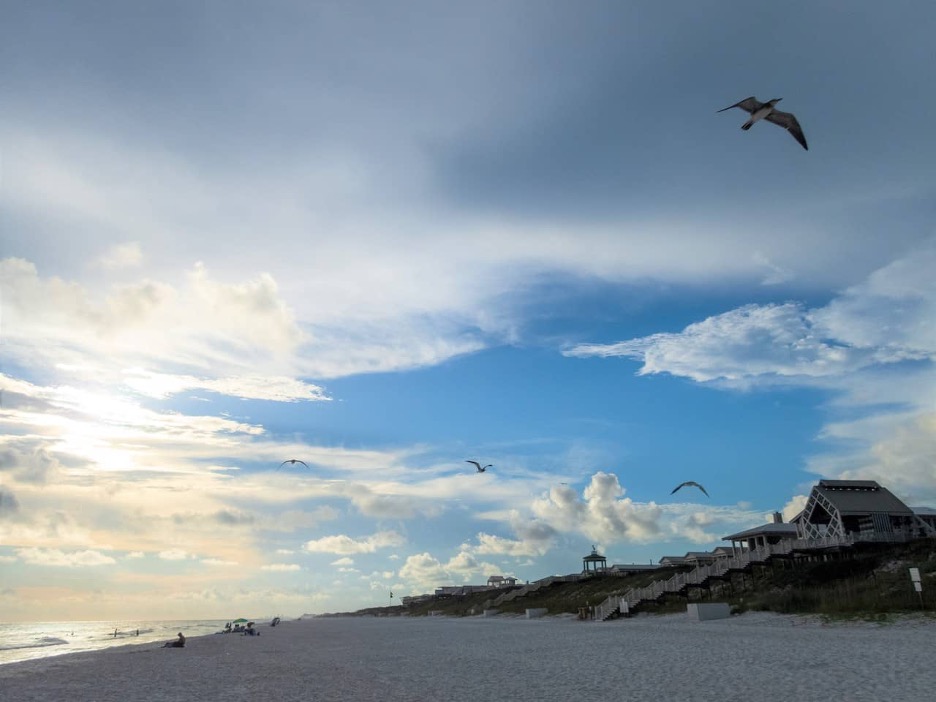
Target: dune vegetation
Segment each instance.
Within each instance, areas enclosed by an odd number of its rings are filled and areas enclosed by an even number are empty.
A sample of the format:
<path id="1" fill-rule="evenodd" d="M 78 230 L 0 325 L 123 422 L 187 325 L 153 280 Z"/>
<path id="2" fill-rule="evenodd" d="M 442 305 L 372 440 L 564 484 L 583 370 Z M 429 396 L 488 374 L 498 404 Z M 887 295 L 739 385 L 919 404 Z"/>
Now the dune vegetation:
<path id="1" fill-rule="evenodd" d="M 893 613 L 912 612 L 936 613 L 936 539 L 923 539 L 906 544 L 870 544 L 827 555 L 815 560 L 779 558 L 724 579 L 711 581 L 706 587 L 694 587 L 678 595 L 672 594 L 655 603 L 640 603 L 637 612 L 662 613 L 682 611 L 688 602 L 703 601 L 729 602 L 735 612 L 764 611 L 845 617 L 854 616 L 874 618 Z M 625 576 L 597 575 L 571 582 L 556 582 L 524 596 L 494 605 L 493 600 L 500 592 L 485 591 L 462 596 L 438 596 L 414 605 L 367 608 L 348 614 L 425 616 L 434 613 L 452 616 L 473 616 L 493 607 L 503 614 L 523 614 L 527 608 L 546 608 L 551 615 L 576 614 L 589 609 L 613 594 L 624 594 L 628 589 L 644 586 L 655 580 L 671 577 L 678 569 L 662 568 L 655 571 Z M 909 572 L 910 567 L 919 568 L 922 577 L 923 593 L 915 591 Z"/>

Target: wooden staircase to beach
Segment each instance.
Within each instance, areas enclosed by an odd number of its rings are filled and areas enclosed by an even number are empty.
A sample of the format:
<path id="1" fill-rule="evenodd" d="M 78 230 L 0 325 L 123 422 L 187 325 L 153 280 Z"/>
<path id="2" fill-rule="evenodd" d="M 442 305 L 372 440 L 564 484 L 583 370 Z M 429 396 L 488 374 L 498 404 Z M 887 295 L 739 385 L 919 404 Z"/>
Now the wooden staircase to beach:
<path id="1" fill-rule="evenodd" d="M 595 608 L 595 621 L 605 621 L 621 611 L 630 612 L 644 602 L 655 602 L 668 594 L 681 594 L 691 587 L 707 587 L 712 580 L 723 579 L 732 573 L 748 570 L 755 564 L 765 564 L 774 558 L 788 556 L 794 552 L 806 552 L 838 547 L 851 547 L 856 540 L 852 537 L 824 537 L 817 539 L 803 539 L 787 540 L 755 549 L 746 550 L 735 556 L 718 558 L 714 563 L 699 566 L 688 572 L 678 573 L 667 579 L 660 579 L 644 587 L 634 588 L 613 593 Z"/>

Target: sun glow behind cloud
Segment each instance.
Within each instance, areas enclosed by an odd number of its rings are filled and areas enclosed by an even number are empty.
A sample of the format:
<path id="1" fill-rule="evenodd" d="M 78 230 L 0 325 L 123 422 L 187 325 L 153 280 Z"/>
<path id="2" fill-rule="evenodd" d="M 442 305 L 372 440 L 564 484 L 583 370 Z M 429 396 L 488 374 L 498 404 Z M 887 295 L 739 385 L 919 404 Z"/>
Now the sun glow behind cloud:
<path id="1" fill-rule="evenodd" d="M 494 555 L 516 558 L 546 554 L 562 532 L 579 531 L 608 543 L 629 538 L 628 528 L 604 530 L 610 514 L 634 515 L 643 508 L 619 499 L 622 489 L 596 475 L 582 502 L 569 488 L 553 488 L 569 498 L 560 502 L 529 501 L 529 482 L 483 476 L 491 490 L 464 492 L 478 476 L 425 474 L 407 468 L 398 473 L 402 482 L 390 482 L 372 472 L 377 466 L 399 465 L 419 453 L 352 452 L 273 441 L 257 426 L 220 418 L 192 416 L 148 410 L 127 397 L 82 393 L 71 387 L 44 387 L 3 376 L 8 403 L 4 407 L 4 424 L 17 430 L 3 438 L 3 473 L 9 486 L 3 503 L 10 506 L 2 523 L 4 543 L 20 545 L 6 561 L 44 567 L 113 567 L 114 583 L 125 580 L 124 564 L 157 561 L 182 571 L 160 578 L 185 578 L 194 583 L 209 575 L 196 575 L 203 569 L 257 567 L 260 573 L 290 575 L 307 569 L 302 562 L 277 561 L 272 543 L 291 544 L 293 549 L 275 549 L 290 553 L 395 556 L 409 541 L 399 530 L 383 530 L 362 538 L 334 532 L 301 542 L 301 534 L 329 528 L 342 512 L 320 503 L 324 500 L 352 506 L 362 514 L 380 518 L 445 520 L 450 510 L 438 502 L 448 494 L 461 494 L 480 513 L 503 514 L 502 524 L 513 537 L 481 532 L 445 564 L 425 554 L 407 557 L 397 576 L 399 587 L 427 587 L 432 577 L 458 582 L 480 577 L 497 566 L 480 557 Z M 297 451 L 315 455 L 316 474 L 288 473 L 269 467 L 239 476 L 209 469 L 221 451 L 236 461 Z M 595 515 L 595 528 L 574 524 L 582 510 Z M 322 480 L 322 471 L 352 476 L 348 482 Z M 662 511 L 650 505 L 649 519 L 661 521 Z M 53 505 L 81 505 L 80 509 L 50 510 Z M 35 469 L 40 459 L 52 462 L 40 473 Z M 333 567 L 347 569 L 349 561 L 333 562 Z M 649 529 L 648 517 L 635 519 Z M 733 515 L 725 524 L 749 516 Z"/>

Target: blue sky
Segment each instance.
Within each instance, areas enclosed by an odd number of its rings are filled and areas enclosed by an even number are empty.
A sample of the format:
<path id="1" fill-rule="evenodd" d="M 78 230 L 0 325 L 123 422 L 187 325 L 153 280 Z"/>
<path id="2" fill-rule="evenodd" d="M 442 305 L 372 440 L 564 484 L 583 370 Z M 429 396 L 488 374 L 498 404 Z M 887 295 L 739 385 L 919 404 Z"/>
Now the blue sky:
<path id="1" fill-rule="evenodd" d="M 925 3 L 708 3 L 422 2 L 126 3 L 7 2 L 0 37 L 4 82 L 0 127 L 0 283 L 2 290 L 0 497 L 0 619 L 177 618 L 349 610 L 502 573 L 526 580 L 575 571 L 594 543 L 613 562 L 641 562 L 713 547 L 728 533 L 761 523 L 776 509 L 792 517 L 818 477 L 876 478 L 912 505 L 936 504 L 936 311 L 931 39 L 936 10 Z M 797 115 L 811 147 L 805 152 L 785 131 L 764 122 L 741 132 L 745 112 L 715 112 L 753 94 Z M 689 478 L 704 483 L 712 497 L 672 487 Z M 478 476 L 466 458 L 495 465 Z M 310 465 L 276 468 L 291 457 Z"/>

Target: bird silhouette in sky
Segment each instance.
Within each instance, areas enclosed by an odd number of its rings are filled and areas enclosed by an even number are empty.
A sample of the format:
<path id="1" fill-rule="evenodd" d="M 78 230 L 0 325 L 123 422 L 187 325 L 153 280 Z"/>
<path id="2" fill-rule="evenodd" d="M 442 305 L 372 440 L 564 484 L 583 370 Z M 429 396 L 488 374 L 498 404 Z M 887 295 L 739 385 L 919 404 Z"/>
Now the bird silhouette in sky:
<path id="1" fill-rule="evenodd" d="M 297 459 L 289 459 L 281 463 L 279 467 L 281 467 L 287 464 L 295 465 L 296 463 L 301 464 L 307 468 L 310 468 L 304 461 Z"/>
<path id="2" fill-rule="evenodd" d="M 693 486 L 698 488 L 708 497 L 709 495 L 703 486 L 697 482 L 693 481 L 686 481 L 683 482 L 671 491 L 671 495 L 675 493 L 683 487 L 686 486 Z"/>
<path id="3" fill-rule="evenodd" d="M 717 111 L 722 112 L 736 107 L 746 111 L 752 115 L 740 129 L 749 130 L 755 122 L 764 119 L 787 130 L 804 149 L 808 150 L 808 146 L 802 130 L 796 118 L 793 114 L 777 110 L 775 106 L 782 98 L 772 99 L 765 103 L 759 102 L 753 95 L 735 104 Z"/>
<path id="4" fill-rule="evenodd" d="M 481 473 L 485 472 L 487 467 L 493 467 L 493 464 L 490 464 L 483 466 L 477 461 L 471 460 L 466 460 L 466 462 L 470 463 L 476 466 L 477 472 Z"/>

